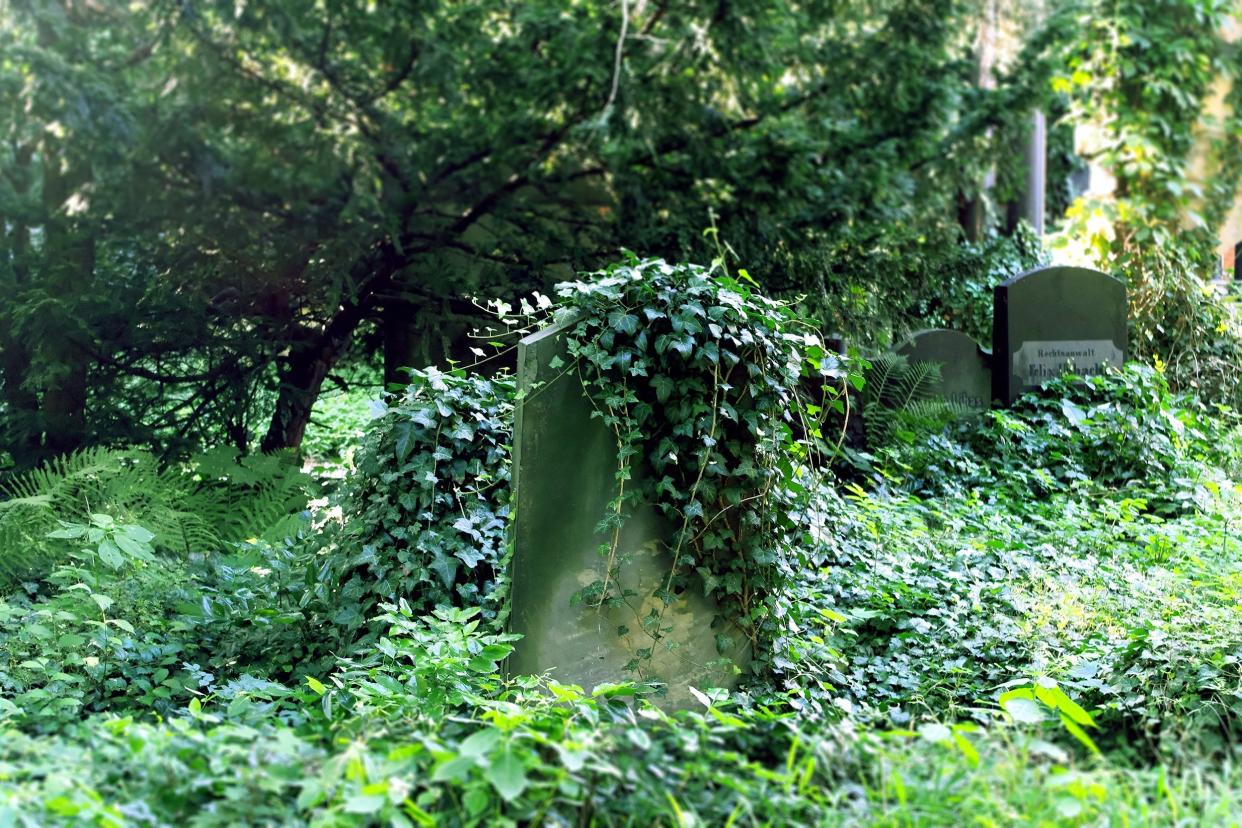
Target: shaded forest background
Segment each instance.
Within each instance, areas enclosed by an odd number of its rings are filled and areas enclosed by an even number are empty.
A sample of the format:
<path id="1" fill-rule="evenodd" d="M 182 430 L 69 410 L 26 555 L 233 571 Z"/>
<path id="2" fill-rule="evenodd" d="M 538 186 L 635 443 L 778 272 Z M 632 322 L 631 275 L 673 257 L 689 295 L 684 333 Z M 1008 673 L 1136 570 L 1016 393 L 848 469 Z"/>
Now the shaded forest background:
<path id="1" fill-rule="evenodd" d="M 1020 145 L 1036 108 L 1051 119 L 1048 217 L 1103 268 L 1125 274 L 1137 299 L 1138 348 L 1172 361 L 1179 346 L 1196 354 L 1191 384 L 1215 357 L 1213 382 L 1227 398 L 1236 384 L 1223 366 L 1238 352 L 1217 305 L 1204 308 L 1201 287 L 1213 275 L 1215 235 L 1239 181 L 1236 92 L 1228 97 L 1225 124 L 1206 161 L 1213 192 L 1184 186 L 1202 104 L 1215 81 L 1237 71 L 1237 47 L 1220 36 L 1229 8 L 1212 0 L 1120 4 L 1052 3 L 1043 8 L 952 0 L 761 2 L 431 2 L 156 0 L 142 3 L 9 1 L 0 5 L 0 451 L 15 468 L 88 445 L 147 445 L 171 455 L 224 442 L 241 451 L 299 447 L 321 391 L 355 382 L 399 381 L 401 367 L 477 359 L 471 334 L 492 297 L 510 303 L 630 249 L 675 260 L 729 259 L 833 332 L 861 343 L 883 343 L 917 325 L 944 325 L 980 332 L 991 284 L 1046 255 L 1007 210 L 1022 181 Z M 1118 185 L 1104 206 L 1074 198 L 1074 126 L 1101 123 L 1105 139 L 1091 161 L 1109 168 Z M 984 37 L 1008 39 L 1010 59 L 980 68 Z"/>

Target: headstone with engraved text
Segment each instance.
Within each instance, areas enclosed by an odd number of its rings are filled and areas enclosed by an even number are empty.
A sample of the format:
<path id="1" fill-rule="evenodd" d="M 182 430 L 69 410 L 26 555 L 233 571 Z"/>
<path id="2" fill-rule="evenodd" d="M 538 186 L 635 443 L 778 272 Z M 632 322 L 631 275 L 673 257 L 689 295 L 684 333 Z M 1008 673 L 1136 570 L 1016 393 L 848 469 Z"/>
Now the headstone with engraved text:
<path id="1" fill-rule="evenodd" d="M 991 354 L 965 333 L 944 329 L 931 329 L 915 333 L 893 350 L 897 353 L 906 356 L 911 363 L 928 362 L 938 364 L 941 378 L 935 393 L 944 400 L 971 411 L 982 411 L 989 408 L 992 396 L 992 377 Z"/>
<path id="2" fill-rule="evenodd" d="M 1019 395 L 1067 372 L 1089 377 L 1123 365 L 1127 352 L 1127 303 L 1125 287 L 1119 280 L 1100 272 L 1083 268 L 1058 266 L 1041 268 L 1019 275 L 997 286 L 994 292 L 993 397 L 1004 405 L 1011 404 Z"/>

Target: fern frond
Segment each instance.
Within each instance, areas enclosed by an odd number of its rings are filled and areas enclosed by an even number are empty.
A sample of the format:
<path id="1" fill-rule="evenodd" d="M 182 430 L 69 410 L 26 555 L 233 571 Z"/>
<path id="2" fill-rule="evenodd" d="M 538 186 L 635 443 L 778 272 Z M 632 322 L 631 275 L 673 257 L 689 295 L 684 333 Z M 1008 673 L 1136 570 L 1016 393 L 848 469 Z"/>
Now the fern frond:
<path id="1" fill-rule="evenodd" d="M 183 466 L 163 468 L 150 453 L 95 448 L 54 459 L 41 467 L 7 481 L 0 491 L 0 585 L 47 573 L 66 552 L 66 545 L 46 537 L 61 521 L 86 523 L 91 513 L 106 513 L 120 522 L 140 525 L 154 533 L 156 549 L 166 553 L 207 552 L 221 548 L 225 543 L 253 536 L 274 536 L 285 527 L 296 532 L 294 517 L 306 507 L 306 478 L 288 456 L 274 455 L 237 460 L 229 449 L 215 450 Z"/>
<path id="2" fill-rule="evenodd" d="M 908 360 L 906 356 L 892 352 L 887 352 L 870 360 L 871 368 L 867 373 L 864 388 L 867 403 L 880 403 L 886 399 L 890 392 L 890 385 L 894 378 L 904 372 L 908 367 Z"/>
<path id="3" fill-rule="evenodd" d="M 907 364 L 904 370 L 894 378 L 894 408 L 900 411 L 915 402 L 930 398 L 941 381 L 941 367 L 939 363 L 924 361 Z"/>
<path id="4" fill-rule="evenodd" d="M 906 430 L 921 430 L 941 427 L 951 421 L 971 413 L 968 407 L 941 399 L 936 392 L 942 381 L 941 364 L 933 361 L 910 362 L 906 355 L 887 353 L 871 359 L 872 370 L 868 373 L 862 413 L 864 429 L 868 443 L 873 446 L 881 445 L 891 438 L 898 424 Z"/>

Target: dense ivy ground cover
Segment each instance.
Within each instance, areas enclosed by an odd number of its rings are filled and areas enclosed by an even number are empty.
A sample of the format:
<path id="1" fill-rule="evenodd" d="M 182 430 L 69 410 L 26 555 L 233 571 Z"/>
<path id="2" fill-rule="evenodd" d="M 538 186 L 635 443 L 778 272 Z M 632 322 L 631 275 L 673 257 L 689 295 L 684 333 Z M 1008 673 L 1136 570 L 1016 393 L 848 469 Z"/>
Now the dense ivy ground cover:
<path id="1" fill-rule="evenodd" d="M 781 586 L 769 597 L 771 653 L 739 693 L 700 688 L 700 709 L 668 715 L 643 700 L 652 689 L 623 683 L 582 689 L 535 677 L 505 677 L 500 665 L 516 642 L 503 631 L 502 537 L 507 503 L 506 427 L 513 385 L 459 374 L 419 373 L 406 393 L 374 411 L 350 473 L 287 534 L 171 549 L 141 525 L 142 504 L 123 499 L 60 515 L 43 548 L 44 573 L 12 583 L 0 597 L 0 825 L 716 824 L 955 825 L 967 815 L 981 825 L 1236 825 L 1242 804 L 1238 746 L 1242 715 L 1242 557 L 1236 539 L 1241 451 L 1233 413 L 1171 394 L 1159 371 L 1133 365 L 1113 377 L 1064 381 L 1010 409 L 946 427 L 905 418 L 889 444 L 843 457 L 835 474 L 794 473 L 784 483 L 811 491 L 790 499 L 791 547 L 776 556 Z M 214 492 L 219 463 L 176 470 Z M 203 520 L 232 520 L 214 509 Z"/>

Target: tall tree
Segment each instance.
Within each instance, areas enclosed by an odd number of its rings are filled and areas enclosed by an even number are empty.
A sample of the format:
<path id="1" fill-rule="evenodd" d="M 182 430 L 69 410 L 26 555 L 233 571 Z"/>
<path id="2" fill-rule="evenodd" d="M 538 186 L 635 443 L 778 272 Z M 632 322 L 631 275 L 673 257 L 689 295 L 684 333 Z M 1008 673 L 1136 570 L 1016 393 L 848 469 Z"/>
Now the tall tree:
<path id="1" fill-rule="evenodd" d="M 833 296 L 900 296 L 912 271 L 880 262 L 957 243 L 953 199 L 974 187 L 1000 146 L 1005 119 L 1021 117 L 1024 86 L 980 90 L 970 85 L 969 43 L 974 4 L 953 0 L 612 2 L 372 0 L 161 0 L 121 4 L 60 2 L 20 7 L 4 36 L 23 43 L 32 56 L 5 65 L 5 83 L 25 75 L 41 85 L 52 64 L 100 72 L 89 91 L 111 102 L 131 130 L 121 141 L 96 124 L 74 127 L 73 144 L 110 157 L 107 214 L 93 202 L 76 220 L 97 227 L 93 274 L 113 274 L 73 334 L 74 352 L 90 354 L 91 385 L 125 397 L 144 430 L 172 430 L 188 439 L 208 419 L 244 445 L 257 400 L 272 388 L 264 449 L 298 445 L 319 391 L 365 321 L 385 327 L 393 365 L 409 357 L 441 355 L 474 309 L 467 295 L 507 295 L 536 288 L 630 248 L 675 257 L 712 255 L 725 242 L 772 287 L 811 294 L 827 316 L 837 313 Z M 118 430 L 125 412 L 103 405 L 88 418 L 96 430 Z M 72 34 L 55 43 L 35 43 L 30 33 L 48 20 Z M 63 101 L 42 104 L 41 124 L 63 123 Z M 27 127 L 18 104 L 6 116 L 6 135 Z M 96 52 L 137 55 L 103 66 Z M 59 285 L 48 270 L 33 281 Z"/>

